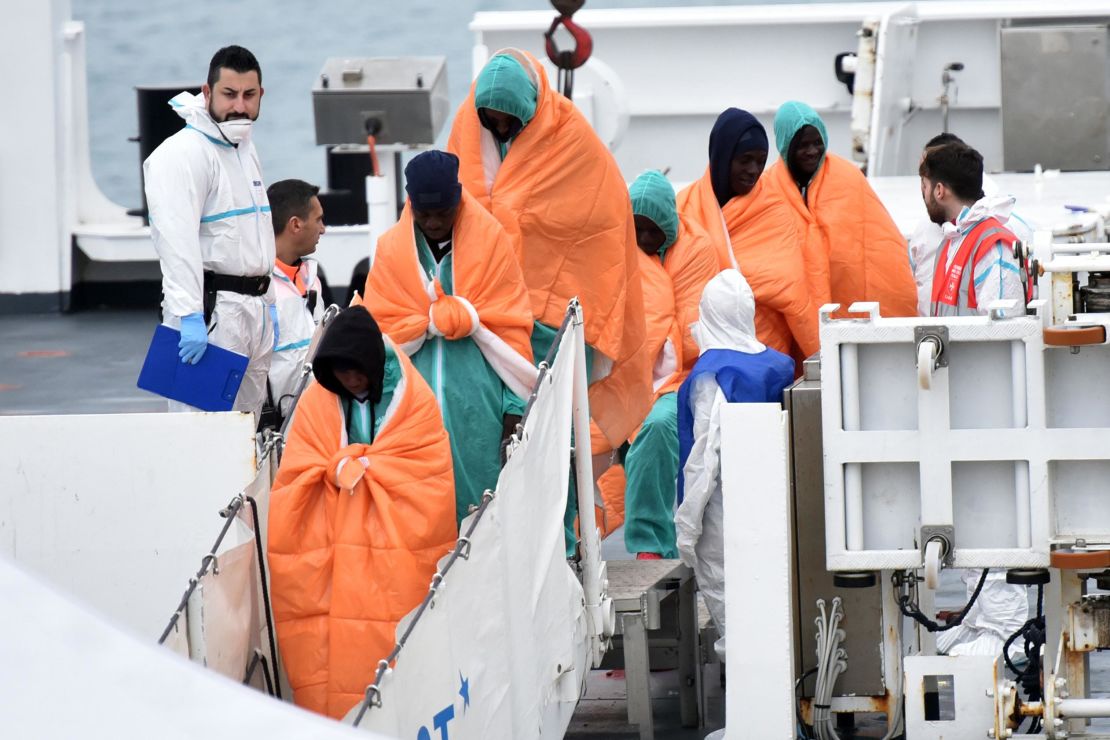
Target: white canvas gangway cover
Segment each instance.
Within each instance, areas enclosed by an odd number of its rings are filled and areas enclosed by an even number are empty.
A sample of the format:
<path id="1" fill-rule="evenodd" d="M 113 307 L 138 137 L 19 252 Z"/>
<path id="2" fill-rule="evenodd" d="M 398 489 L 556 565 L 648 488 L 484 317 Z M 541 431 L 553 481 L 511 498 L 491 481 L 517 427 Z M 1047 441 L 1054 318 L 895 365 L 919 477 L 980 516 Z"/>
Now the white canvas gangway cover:
<path id="1" fill-rule="evenodd" d="M 460 532 L 470 535 L 444 574 L 451 555 L 440 562 L 431 602 L 398 625 L 399 637 L 411 630 L 393 665 L 370 690 L 366 706 L 356 706 L 344 721 L 359 722 L 360 729 L 416 740 L 439 738 L 562 738 L 606 631 L 597 582 L 583 586 L 566 557 L 563 520 L 567 503 L 573 414 L 581 424 L 585 418 L 585 365 L 581 320 L 569 320 L 550 371 L 542 376 L 519 440 L 511 446 L 510 457 L 484 507 L 463 521 Z M 596 537 L 583 537 L 583 571 L 598 579 Z M 594 533 L 592 501 L 581 529 Z"/>
<path id="2" fill-rule="evenodd" d="M 200 560 L 202 567 L 198 577 L 191 579 L 185 595 L 164 633 L 161 642 L 175 652 L 235 680 L 247 682 L 256 688 L 274 693 L 276 689 L 275 667 L 278 663 L 271 649 L 274 644 L 266 611 L 264 576 L 259 567 L 257 538 L 261 536 L 265 548 L 265 522 L 268 515 L 270 490 L 275 469 L 274 446 L 268 445 L 260 459 L 256 477 L 220 514 L 230 517 L 213 551 Z M 255 507 L 261 532 L 255 532 Z"/>
<path id="3" fill-rule="evenodd" d="M 262 736 L 268 740 L 291 740 L 360 737 L 349 728 L 278 701 L 143 640 L 131 636 L 88 609 L 71 602 L 8 561 L 0 557 L 0 591 L 4 596 L 4 608 L 0 610 L 0 709 L 4 738 L 115 740 L 147 738 L 225 740 Z"/>

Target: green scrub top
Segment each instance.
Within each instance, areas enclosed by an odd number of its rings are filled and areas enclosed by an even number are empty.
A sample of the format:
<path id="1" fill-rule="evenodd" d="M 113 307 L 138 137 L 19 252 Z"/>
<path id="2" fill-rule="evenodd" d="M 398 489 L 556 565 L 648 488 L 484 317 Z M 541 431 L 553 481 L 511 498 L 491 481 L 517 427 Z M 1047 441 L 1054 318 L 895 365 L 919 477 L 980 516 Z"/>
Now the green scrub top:
<path id="1" fill-rule="evenodd" d="M 461 523 L 471 505 L 478 506 L 485 490 L 495 488 L 500 469 L 500 446 L 505 414 L 523 414 L 524 401 L 510 391 L 485 359 L 476 343 L 470 337 L 452 341 L 442 337 L 429 337 L 410 359 L 436 395 L 450 439 L 455 481 L 457 522 Z M 421 231 L 414 226 L 417 254 L 421 268 L 429 279 L 438 278 L 446 295 L 453 295 L 453 250 L 437 263 Z"/>
<path id="2" fill-rule="evenodd" d="M 385 350 L 385 368 L 383 378 L 383 391 L 381 400 L 375 404 L 368 401 L 360 401 L 348 398 L 342 398 L 342 404 L 349 444 L 372 444 L 377 432 L 381 427 L 387 410 L 393 398 L 394 392 L 401 377 L 400 364 L 392 348 L 386 343 Z"/>

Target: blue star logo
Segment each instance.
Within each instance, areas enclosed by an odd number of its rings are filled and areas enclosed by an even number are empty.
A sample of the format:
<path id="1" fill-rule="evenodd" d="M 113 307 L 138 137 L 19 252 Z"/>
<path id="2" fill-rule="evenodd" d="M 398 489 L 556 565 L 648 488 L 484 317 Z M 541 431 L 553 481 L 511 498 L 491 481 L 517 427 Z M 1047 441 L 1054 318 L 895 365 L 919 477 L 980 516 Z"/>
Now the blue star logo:
<path id="1" fill-rule="evenodd" d="M 469 690 L 469 678 L 464 678 L 460 670 L 459 674 L 460 686 L 458 693 L 464 702 L 464 711 L 468 708 L 470 703 Z"/>

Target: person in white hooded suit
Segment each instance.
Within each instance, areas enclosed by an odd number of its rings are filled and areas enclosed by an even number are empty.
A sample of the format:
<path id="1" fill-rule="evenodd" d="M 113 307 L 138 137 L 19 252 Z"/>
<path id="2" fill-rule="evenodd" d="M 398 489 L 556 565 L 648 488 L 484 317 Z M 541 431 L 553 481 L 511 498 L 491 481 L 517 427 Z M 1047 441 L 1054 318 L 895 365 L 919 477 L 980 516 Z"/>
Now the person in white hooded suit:
<path id="1" fill-rule="evenodd" d="M 786 355 L 764 345 L 756 339 L 754 294 L 742 274 L 737 269 L 725 269 L 710 281 L 702 294 L 699 319 L 691 328 L 700 351 L 698 361 L 679 390 L 678 413 L 680 472 L 678 479 L 679 506 L 675 516 L 677 547 L 681 560 L 692 568 L 720 637 L 714 648 L 723 661 L 725 654 L 725 596 L 723 508 L 724 504 L 721 482 L 721 447 L 720 408 L 727 403 L 781 403 L 784 389 L 794 381 L 794 361 Z M 744 506 L 758 502 L 760 491 L 753 491 L 731 505 Z"/>
<path id="2" fill-rule="evenodd" d="M 263 92 L 260 68 L 253 54 L 240 46 L 228 46 L 215 53 L 200 97 L 183 92 L 169 102 L 187 125 L 165 141 L 144 161 L 144 179 L 153 241 L 159 257 L 163 279 L 163 323 L 180 330 L 179 356 L 183 362 L 196 363 L 205 354 L 208 342 L 250 358 L 233 408 L 258 415 L 265 397 L 267 373 L 278 336 L 278 324 L 270 278 L 275 258 L 274 232 L 259 159 L 250 135 Z"/>

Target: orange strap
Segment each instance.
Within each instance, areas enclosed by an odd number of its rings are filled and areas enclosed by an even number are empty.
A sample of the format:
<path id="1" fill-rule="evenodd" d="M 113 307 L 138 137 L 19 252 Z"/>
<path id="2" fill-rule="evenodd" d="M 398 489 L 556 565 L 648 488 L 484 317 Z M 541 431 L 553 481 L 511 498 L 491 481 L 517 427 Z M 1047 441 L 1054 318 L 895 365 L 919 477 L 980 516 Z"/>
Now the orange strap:
<path id="1" fill-rule="evenodd" d="M 1106 342 L 1106 328 L 1102 326 L 1081 326 L 1071 327 L 1058 326 L 1043 329 L 1044 344 L 1051 346 L 1077 346 L 1102 344 Z"/>
<path id="2" fill-rule="evenodd" d="M 1110 568 L 1110 550 L 1082 550 L 1058 549 L 1050 552 L 1050 565 L 1055 568 L 1063 570 L 1085 570 Z"/>
<path id="3" fill-rule="evenodd" d="M 963 272 L 970 262 L 973 267 L 986 249 L 1002 239 L 1001 235 L 987 240 L 982 244 L 977 244 L 982 234 L 989 229 L 997 227 L 1002 228 L 1002 224 L 992 216 L 978 223 L 963 239 L 952 263 L 948 266 L 947 257 L 951 239 L 946 240 L 938 257 L 934 274 L 932 293 L 932 302 L 953 306 L 957 305 L 959 289 Z M 974 281 L 970 281 L 968 292 L 968 306 L 973 309 L 978 307 L 974 287 Z M 972 249 L 976 251 L 972 260 Z"/>

